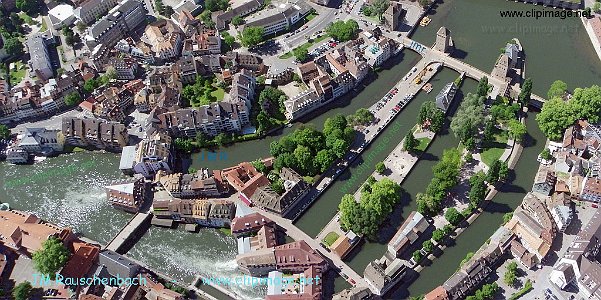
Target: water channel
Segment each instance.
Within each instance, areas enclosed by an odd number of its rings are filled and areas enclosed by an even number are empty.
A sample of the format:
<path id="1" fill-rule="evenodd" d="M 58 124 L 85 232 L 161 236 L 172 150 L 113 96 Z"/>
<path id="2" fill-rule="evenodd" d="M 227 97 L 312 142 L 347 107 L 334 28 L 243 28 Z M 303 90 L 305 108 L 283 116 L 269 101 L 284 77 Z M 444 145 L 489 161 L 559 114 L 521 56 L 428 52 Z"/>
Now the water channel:
<path id="1" fill-rule="evenodd" d="M 527 56 L 527 75 L 533 79 L 535 93 L 544 97 L 551 82 L 557 79 L 564 80 L 572 88 L 601 82 L 601 66 L 583 27 L 578 19 L 531 18 L 501 19 L 498 10 L 519 10 L 542 9 L 542 7 L 499 0 L 446 0 L 433 12 L 431 25 L 418 28 L 413 38 L 429 46 L 433 43 L 436 31 L 443 24 L 450 29 L 459 53 L 463 60 L 486 71 L 491 69 L 504 43 L 514 37 L 518 37 L 524 46 Z M 72 227 L 78 232 L 105 244 L 132 216 L 113 209 L 106 202 L 103 187 L 122 177 L 118 171 L 119 157 L 113 154 L 76 153 L 48 159 L 33 166 L 16 166 L 0 163 L 0 201 L 9 203 L 13 209 L 30 211 L 51 222 Z M 174 277 L 189 280 L 197 273 L 207 276 L 239 276 L 234 259 L 236 252 L 235 240 L 216 230 L 206 229 L 194 234 L 182 231 L 152 228 L 128 254 Z M 428 291 L 445 281 L 456 268 L 467 252 L 476 250 L 501 223 L 502 214 L 513 209 L 530 188 L 536 168 L 533 157 L 540 151 L 544 140 L 534 121 L 534 115 L 530 113 L 527 123 L 531 138 L 516 168 L 517 178 L 496 197 L 485 213 L 456 241 L 456 245 L 447 249 L 441 258 L 434 261 L 408 289 L 410 295 L 418 295 Z M 348 263 L 360 274 L 369 261 L 382 255 L 386 241 L 414 206 L 412 195 L 422 191 L 431 178 L 431 168 L 444 149 L 458 145 L 451 133 L 443 133 L 432 144 L 424 158 L 406 180 L 403 186 L 408 192 L 401 206 L 394 212 L 396 221 L 383 230 L 381 242 L 363 244 L 360 252 L 352 255 Z M 391 68 L 381 71 L 373 81 L 353 98 L 334 105 L 334 109 L 306 118 L 306 122 L 321 128 L 326 118 L 336 113 L 349 114 L 361 107 L 367 107 L 379 100 L 420 58 L 412 51 L 404 51 Z M 192 156 L 193 167 L 221 168 L 269 155 L 269 143 L 294 129 L 293 126 L 264 139 L 234 145 L 218 150 L 227 152 L 227 161 L 201 161 L 199 153 Z M 342 195 L 340 183 L 336 183 L 298 220 L 297 225 L 314 237 L 334 214 Z M 432 99 L 444 83 L 454 79 L 458 74 L 449 70 L 443 70 L 435 77 L 433 94 L 420 93 L 395 120 L 403 126 L 402 135 L 414 124 L 419 106 L 423 101 Z M 355 175 L 352 167 L 342 176 L 341 183 L 353 176 L 358 176 L 357 185 L 346 192 L 353 192 L 369 174 Z M 235 287 L 231 288 L 247 298 L 260 298 L 261 291 Z M 24 177 L 30 180 L 8 189 L 3 187 L 6 182 Z M 381 161 L 395 145 L 394 138 L 374 161 Z M 467 80 L 461 89 L 465 93 L 475 90 L 475 81 Z M 343 280 L 336 278 L 333 284 L 338 291 L 348 286 Z M 393 292 L 394 298 L 405 298 L 408 294 L 405 288 Z M 95 164 L 86 168 L 77 168 L 81 163 L 92 160 Z M 367 151 L 372 151 L 379 139 Z"/>

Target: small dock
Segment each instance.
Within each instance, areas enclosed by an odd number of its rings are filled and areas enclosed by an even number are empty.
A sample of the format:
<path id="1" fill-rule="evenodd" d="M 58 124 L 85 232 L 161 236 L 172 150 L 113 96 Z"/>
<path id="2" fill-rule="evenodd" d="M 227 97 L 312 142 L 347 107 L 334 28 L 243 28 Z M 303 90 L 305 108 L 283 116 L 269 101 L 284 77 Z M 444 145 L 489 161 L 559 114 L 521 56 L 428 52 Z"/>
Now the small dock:
<path id="1" fill-rule="evenodd" d="M 132 241 L 144 235 L 150 224 L 150 221 L 153 215 L 153 214 L 148 212 L 146 213 L 140 212 L 135 215 L 106 246 L 105 249 L 111 250 L 116 252 L 120 254 L 126 253 L 132 245 L 131 241 Z"/>

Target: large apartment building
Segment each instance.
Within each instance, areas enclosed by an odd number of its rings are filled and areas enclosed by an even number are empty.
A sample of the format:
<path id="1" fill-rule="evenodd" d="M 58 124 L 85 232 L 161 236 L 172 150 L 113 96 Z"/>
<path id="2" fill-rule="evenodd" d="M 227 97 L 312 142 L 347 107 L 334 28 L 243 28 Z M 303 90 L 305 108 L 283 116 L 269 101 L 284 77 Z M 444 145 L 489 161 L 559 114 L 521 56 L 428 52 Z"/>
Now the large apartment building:
<path id="1" fill-rule="evenodd" d="M 86 45 L 95 52 L 102 51 L 100 48 L 94 48 L 101 45 L 106 48 L 111 47 L 123 38 L 129 36 L 129 33 L 135 29 L 139 25 L 146 20 L 147 11 L 143 3 L 137 0 L 123 0 L 116 6 L 109 11 L 108 14 L 95 23 L 88 29 L 88 33 L 85 38 Z"/>
<path id="2" fill-rule="evenodd" d="M 87 0 L 80 3 L 76 9 L 74 10 L 74 14 L 77 19 L 85 24 L 89 24 L 95 21 L 100 17 L 104 16 L 107 12 L 116 6 L 119 2 L 119 0 Z"/>
<path id="3" fill-rule="evenodd" d="M 30 55 L 29 65 L 32 76 L 36 76 L 43 81 L 45 81 L 54 76 L 54 73 L 50 56 L 47 48 L 49 44 L 54 44 L 54 37 L 50 35 L 39 33 L 37 33 L 28 38 L 26 42 L 27 50 Z"/>
<path id="4" fill-rule="evenodd" d="M 264 29 L 264 36 L 275 34 L 287 30 L 300 21 L 311 12 L 311 8 L 303 0 L 285 4 L 274 9 L 268 14 L 259 16 L 251 20 L 247 20 L 247 22 L 241 30 L 245 27 L 260 27 Z"/>
<path id="5" fill-rule="evenodd" d="M 249 115 L 249 110 L 243 101 L 233 102 L 222 101 L 202 106 L 196 109 L 192 108 L 179 109 L 170 111 L 164 109 L 156 116 L 157 118 L 155 125 L 159 128 L 167 130 L 173 135 L 179 137 L 194 137 L 200 133 L 215 136 L 223 132 L 240 132 L 246 125 L 250 124 Z M 159 112 L 155 110 L 155 113 Z"/>
<path id="6" fill-rule="evenodd" d="M 129 143 L 129 136 L 126 126 L 120 123 L 91 118 L 84 119 L 69 117 L 62 120 L 62 133 L 65 138 L 65 144 L 81 147 L 93 147 L 99 149 L 104 149 L 109 151 L 118 152 L 122 150 Z"/>

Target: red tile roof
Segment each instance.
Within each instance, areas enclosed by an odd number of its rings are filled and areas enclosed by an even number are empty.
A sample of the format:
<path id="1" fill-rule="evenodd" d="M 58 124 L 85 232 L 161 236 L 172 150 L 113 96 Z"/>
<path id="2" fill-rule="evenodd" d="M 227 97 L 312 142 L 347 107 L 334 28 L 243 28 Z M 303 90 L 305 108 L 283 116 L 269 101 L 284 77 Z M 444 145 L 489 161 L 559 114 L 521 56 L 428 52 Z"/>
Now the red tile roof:
<path id="1" fill-rule="evenodd" d="M 81 278 L 85 276 L 96 261 L 98 257 L 100 249 L 99 247 L 89 244 L 81 242 L 74 242 L 73 245 L 75 252 L 71 257 L 64 268 L 62 269 L 61 273 L 64 277 L 77 278 Z"/>

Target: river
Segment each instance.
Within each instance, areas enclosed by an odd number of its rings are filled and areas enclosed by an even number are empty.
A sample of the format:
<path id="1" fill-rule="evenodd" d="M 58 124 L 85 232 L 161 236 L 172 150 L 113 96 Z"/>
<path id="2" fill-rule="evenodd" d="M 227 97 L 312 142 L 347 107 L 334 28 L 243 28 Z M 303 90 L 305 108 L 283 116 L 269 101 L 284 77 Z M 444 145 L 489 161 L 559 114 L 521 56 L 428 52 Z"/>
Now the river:
<path id="1" fill-rule="evenodd" d="M 543 7 L 498 0 L 446 0 L 433 12 L 431 25 L 418 28 L 413 38 L 429 46 L 433 43 L 436 31 L 443 24 L 450 29 L 461 59 L 483 70 L 491 70 L 502 46 L 513 37 L 520 38 L 527 55 L 527 75 L 533 79 L 535 93 L 544 97 L 551 82 L 557 79 L 564 80 L 572 88 L 601 82 L 601 66 L 583 27 L 578 19 L 529 18 L 503 19 L 499 17 L 499 9 L 531 10 Z M 132 216 L 111 208 L 106 202 L 103 187 L 122 177 L 118 171 L 119 157 L 113 154 L 76 153 L 46 160 L 33 166 L 16 166 L 0 163 L 0 201 L 7 202 L 15 209 L 30 211 L 51 222 L 72 227 L 78 232 L 105 244 Z M 208 276 L 230 276 L 239 275 L 234 262 L 236 247 L 234 239 L 214 229 L 204 229 L 195 234 L 182 231 L 153 228 L 129 251 L 130 255 L 177 278 L 189 280 L 193 274 L 199 273 Z M 534 121 L 534 115 L 530 113 L 527 123 L 531 138 L 516 168 L 517 178 L 498 195 L 480 218 L 459 237 L 455 246 L 447 249 L 441 258 L 434 261 L 408 289 L 411 296 L 427 292 L 447 279 L 467 252 L 477 249 L 501 223 L 502 214 L 513 209 L 521 200 L 524 193 L 530 189 L 536 165 L 533 158 L 540 150 L 544 140 Z M 444 149 L 456 146 L 457 142 L 451 133 L 443 133 L 432 144 L 424 158 L 406 180 L 403 186 L 408 193 L 395 213 L 398 218 L 385 229 L 381 243 L 363 243 L 360 253 L 351 255 L 349 263 L 360 274 L 369 261 L 382 255 L 386 240 L 414 207 L 411 195 L 423 190 L 431 177 L 431 168 Z M 372 82 L 355 96 L 331 105 L 334 109 L 308 117 L 300 123 L 311 123 L 321 129 L 326 118 L 338 113 L 349 114 L 361 107 L 367 107 L 379 100 L 420 58 L 412 51 L 404 51 L 389 69 L 382 70 Z M 260 140 L 242 143 L 218 149 L 227 153 L 227 160 L 201 161 L 199 153 L 192 156 L 192 166 L 218 169 L 269 155 L 269 143 L 295 128 L 292 127 Z M 297 225 L 314 237 L 334 214 L 341 197 L 340 184 L 336 183 L 298 220 Z M 436 76 L 432 95 L 421 93 L 394 119 L 403 126 L 402 135 L 414 124 L 420 103 L 433 98 L 443 84 L 455 78 L 457 74 L 449 70 L 443 70 Z M 259 298 L 262 291 L 232 287 L 246 298 Z M 32 181 L 9 189 L 3 188 L 4 183 L 21 177 Z M 461 90 L 465 93 L 475 90 L 475 81 L 467 80 Z M 67 168 L 91 160 L 97 164 L 85 169 Z M 336 291 L 348 286 L 342 279 L 336 278 L 333 284 Z M 382 151 L 375 161 L 382 160 L 395 145 L 390 142 L 388 151 Z M 356 186 L 346 192 L 353 192 L 369 174 L 361 174 Z M 397 297 L 405 297 L 408 292 L 401 289 L 393 293 Z M 347 180 L 354 174 L 352 167 L 340 180 Z M 46 172 L 53 176 L 32 176 Z M 63 170 L 62 173 L 49 173 L 55 169 Z M 372 150 L 367 148 L 364 157 Z"/>

